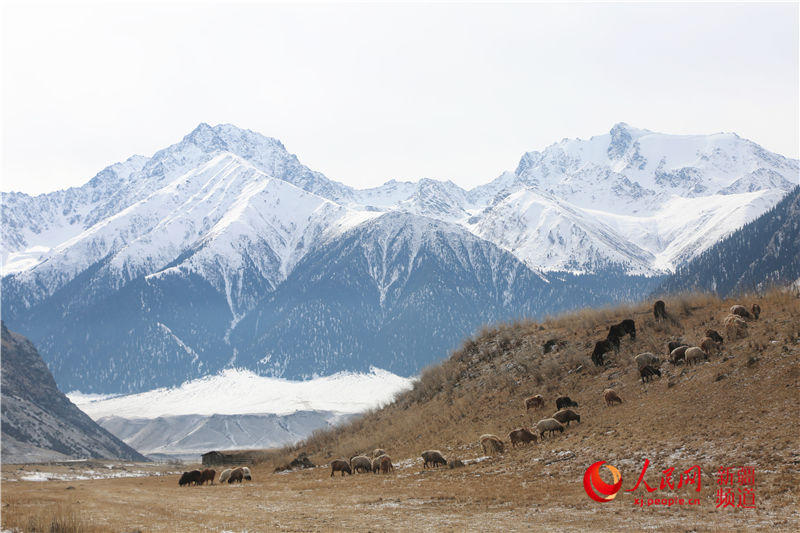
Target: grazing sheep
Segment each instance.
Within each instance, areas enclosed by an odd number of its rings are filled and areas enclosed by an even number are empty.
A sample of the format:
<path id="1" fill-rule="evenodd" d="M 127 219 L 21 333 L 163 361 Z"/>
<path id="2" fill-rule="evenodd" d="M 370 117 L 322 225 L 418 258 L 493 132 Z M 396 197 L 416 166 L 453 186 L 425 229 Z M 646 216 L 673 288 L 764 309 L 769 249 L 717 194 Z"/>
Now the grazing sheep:
<path id="1" fill-rule="evenodd" d="M 447 465 L 447 461 L 445 459 L 442 455 L 440 451 L 436 450 L 427 450 L 423 451 L 421 455 L 424 461 L 424 468 L 427 468 L 429 464 L 433 467 L 437 467 L 440 465 Z"/>
<path id="2" fill-rule="evenodd" d="M 623 328 L 626 333 L 629 334 L 631 339 L 634 340 L 636 339 L 636 330 L 635 323 L 633 319 L 624 319 L 620 324 Z"/>
<path id="3" fill-rule="evenodd" d="M 651 366 L 646 366 L 640 370 L 640 374 L 643 382 L 644 383 L 651 380 L 656 376 L 661 377 L 661 372 L 659 368 Z"/>
<path id="4" fill-rule="evenodd" d="M 197 485 L 201 484 L 202 474 L 201 470 L 194 470 L 183 473 L 179 481 L 179 486 L 181 486 L 193 484 Z"/>
<path id="5" fill-rule="evenodd" d="M 485 455 L 493 455 L 497 453 L 504 453 L 504 445 L 502 441 L 496 435 L 488 434 L 483 434 L 479 439 L 480 444 Z"/>
<path id="6" fill-rule="evenodd" d="M 247 467 L 242 467 L 244 478 L 246 480 L 251 481 L 252 479 L 251 472 L 249 468 Z"/>
<path id="7" fill-rule="evenodd" d="M 376 458 L 386 454 L 385 450 L 379 448 L 374 450 L 373 449 L 372 456 L 374 458 Z"/>
<path id="8" fill-rule="evenodd" d="M 352 475 L 352 470 L 349 463 L 343 459 L 338 459 L 331 462 L 331 477 L 333 477 L 335 472 L 340 471 L 343 478 L 345 471 L 348 475 Z"/>
<path id="9" fill-rule="evenodd" d="M 229 468 L 222 471 L 219 478 L 219 483 L 221 484 L 226 482 L 229 478 L 233 470 Z"/>
<path id="10" fill-rule="evenodd" d="M 611 406 L 613 402 L 622 403 L 623 401 L 616 391 L 612 389 L 605 389 L 603 394 L 605 402 L 606 402 L 607 406 Z"/>
<path id="11" fill-rule="evenodd" d="M 656 356 L 650 352 L 647 352 L 636 355 L 634 359 L 637 364 L 638 371 L 640 371 L 647 366 L 660 367 L 660 359 Z"/>
<path id="12" fill-rule="evenodd" d="M 375 475 L 379 472 L 380 466 L 380 461 L 383 456 L 384 455 L 382 455 L 372 459 L 371 465 L 372 471 Z"/>
<path id="13" fill-rule="evenodd" d="M 569 426 L 570 421 L 576 421 L 580 424 L 580 415 L 569 409 L 562 409 L 553 414 L 551 418 L 555 419 L 561 423 Z"/>
<path id="14" fill-rule="evenodd" d="M 670 362 L 673 364 L 677 364 L 684 360 L 685 360 L 685 353 L 689 346 L 687 345 L 682 345 L 677 347 L 671 352 L 670 357 Z"/>
<path id="15" fill-rule="evenodd" d="M 537 408 L 544 407 L 544 400 L 542 395 L 536 395 L 531 397 L 530 397 L 525 400 L 526 411 L 533 407 Z"/>
<path id="16" fill-rule="evenodd" d="M 726 330 L 726 336 L 731 340 L 736 340 L 741 337 L 744 338 L 748 336 L 747 323 L 740 317 L 736 315 L 729 315 L 725 318 L 724 323 Z"/>
<path id="17" fill-rule="evenodd" d="M 607 340 L 598 341 L 596 342 L 591 358 L 592 362 L 597 366 L 603 366 L 604 362 L 604 354 L 616 349 L 612 341 L 605 339 Z"/>
<path id="18" fill-rule="evenodd" d="M 380 458 L 380 472 L 387 475 L 390 471 L 394 472 L 394 468 L 390 457 L 384 454 Z"/>
<path id="19" fill-rule="evenodd" d="M 758 319 L 760 315 L 761 311 L 760 305 L 756 303 L 754 303 L 753 305 L 752 303 L 751 311 L 753 315 L 754 319 Z"/>
<path id="20" fill-rule="evenodd" d="M 678 341 L 670 341 L 667 345 L 668 350 L 667 353 L 670 354 L 677 348 L 681 346 L 688 346 L 688 344 L 684 343 L 684 342 L 680 340 Z"/>
<path id="21" fill-rule="evenodd" d="M 201 474 L 201 479 L 199 484 L 203 485 L 208 480 L 213 486 L 214 482 L 214 478 L 217 472 L 213 469 L 204 469 Z"/>
<path id="22" fill-rule="evenodd" d="M 716 330 L 711 329 L 707 329 L 704 334 L 705 337 L 709 337 L 710 338 L 719 344 L 723 344 L 724 339 L 723 338 Z"/>
<path id="23" fill-rule="evenodd" d="M 564 408 L 571 407 L 578 407 L 577 402 L 572 401 L 570 397 L 566 396 L 562 396 L 556 399 L 556 403 L 557 409 L 560 410 Z"/>
<path id="24" fill-rule="evenodd" d="M 518 444 L 524 444 L 530 442 L 536 442 L 537 438 L 535 434 L 528 430 L 524 428 L 519 428 L 511 431 L 508 435 L 510 441 L 513 449 Z"/>
<path id="25" fill-rule="evenodd" d="M 665 307 L 665 301 L 659 300 L 655 302 L 653 310 L 654 314 L 655 321 L 666 320 L 667 318 L 667 313 Z"/>
<path id="26" fill-rule="evenodd" d="M 753 318 L 750 312 L 742 305 L 735 305 L 730 308 L 730 314 L 741 316 L 742 318 L 749 319 Z"/>
<path id="27" fill-rule="evenodd" d="M 537 422 L 536 429 L 540 434 L 539 438 L 543 440 L 545 432 L 549 432 L 552 436 L 555 431 L 559 431 L 563 433 L 565 427 L 559 422 L 553 418 L 546 418 Z"/>
<path id="28" fill-rule="evenodd" d="M 244 469 L 240 467 L 233 470 L 230 475 L 228 479 L 228 484 L 233 484 L 231 483 L 237 482 L 242 483 L 244 476 Z"/>
<path id="29" fill-rule="evenodd" d="M 686 365 L 692 365 L 700 362 L 700 360 L 707 359 L 706 353 L 700 348 L 695 346 L 687 349 L 685 353 Z"/>
<path id="30" fill-rule="evenodd" d="M 719 344 L 709 337 L 704 337 L 701 341 L 699 346 L 705 353 L 707 358 L 719 351 Z"/>
<path id="31" fill-rule="evenodd" d="M 363 455 L 362 455 L 352 457 L 350 461 L 350 465 L 354 473 L 368 473 L 372 471 L 372 463 L 369 458 Z"/>

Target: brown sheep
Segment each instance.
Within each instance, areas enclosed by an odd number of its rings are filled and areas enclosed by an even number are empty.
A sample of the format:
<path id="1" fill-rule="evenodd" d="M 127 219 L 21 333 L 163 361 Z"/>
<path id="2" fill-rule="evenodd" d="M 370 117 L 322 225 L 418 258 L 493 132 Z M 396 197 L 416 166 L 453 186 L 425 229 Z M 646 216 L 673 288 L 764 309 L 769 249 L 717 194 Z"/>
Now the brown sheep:
<path id="1" fill-rule="evenodd" d="M 687 365 L 692 365 L 699 362 L 703 359 L 707 359 L 707 355 L 701 348 L 697 347 L 689 347 L 685 353 L 685 357 Z"/>
<path id="2" fill-rule="evenodd" d="M 731 340 L 736 340 L 739 338 L 744 338 L 748 336 L 747 323 L 740 317 L 736 315 L 729 315 L 725 318 L 724 323 L 726 330 L 726 336 Z"/>
<path id="3" fill-rule="evenodd" d="M 761 311 L 760 305 L 756 303 L 754 303 L 753 305 L 752 303 L 751 311 L 753 315 L 754 319 L 758 319 L 760 315 Z"/>
<path id="4" fill-rule="evenodd" d="M 525 400 L 526 411 L 533 407 L 533 408 L 537 408 L 544 407 L 544 400 L 542 395 L 537 395 L 530 397 Z"/>
<path id="5" fill-rule="evenodd" d="M 201 474 L 201 478 L 199 484 L 202 485 L 208 480 L 213 486 L 216 473 L 215 469 L 204 469 Z"/>
<path id="6" fill-rule="evenodd" d="M 749 319 L 753 318 L 752 314 L 742 305 L 736 305 L 730 307 L 730 313 L 741 317 L 745 319 Z"/>
<path id="7" fill-rule="evenodd" d="M 242 483 L 244 478 L 244 472 L 241 467 L 233 470 L 230 475 L 227 482 L 230 484 L 237 482 Z"/>
<path id="8" fill-rule="evenodd" d="M 504 445 L 501 439 L 495 435 L 487 434 L 483 434 L 479 439 L 482 448 L 485 455 L 493 455 L 496 453 L 504 453 Z"/>
<path id="9" fill-rule="evenodd" d="M 701 341 L 699 346 L 703 351 L 706 355 L 707 358 L 719 351 L 719 345 L 712 338 L 708 337 L 704 337 Z"/>
<path id="10" fill-rule="evenodd" d="M 423 467 L 427 468 L 429 464 L 433 467 L 437 467 L 440 465 L 447 465 L 447 461 L 442 455 L 440 451 L 436 450 L 427 450 L 423 451 L 421 455 L 424 461 Z"/>
<path id="11" fill-rule="evenodd" d="M 518 444 L 525 444 L 529 442 L 536 442 L 537 438 L 535 434 L 528 430 L 524 428 L 519 428 L 511 431 L 508 435 L 510 441 L 513 449 Z"/>
<path id="12" fill-rule="evenodd" d="M 390 457 L 386 455 L 380 456 L 380 469 L 382 474 L 387 474 L 394 471 L 394 468 Z"/>
<path id="13" fill-rule="evenodd" d="M 704 336 L 710 338 L 719 344 L 723 344 L 724 339 L 723 338 L 716 330 L 711 329 L 707 329 L 705 332 Z"/>
<path id="14" fill-rule="evenodd" d="M 352 470 L 348 461 L 342 459 L 338 459 L 331 462 L 331 477 L 333 477 L 336 471 L 341 471 L 341 476 L 344 476 L 345 472 L 350 475 L 352 475 Z"/>
<path id="15" fill-rule="evenodd" d="M 612 389 L 605 389 L 603 395 L 605 401 L 607 406 L 611 406 L 613 402 L 622 403 L 623 401 L 621 398 L 617 393 L 617 392 Z"/>
<path id="16" fill-rule="evenodd" d="M 662 375 L 660 369 L 656 367 L 650 366 L 645 366 L 644 368 L 640 369 L 640 373 L 641 377 L 643 383 L 650 381 L 656 376 L 660 377 Z"/>
<path id="17" fill-rule="evenodd" d="M 576 421 L 580 424 L 580 415 L 569 409 L 562 409 L 553 414 L 551 418 L 555 419 L 559 422 L 568 426 L 569 426 L 570 421 Z"/>
<path id="18" fill-rule="evenodd" d="M 655 301 L 653 312 L 654 310 L 654 316 L 656 321 L 664 320 L 667 319 L 667 313 L 665 307 L 665 302 L 661 300 Z"/>

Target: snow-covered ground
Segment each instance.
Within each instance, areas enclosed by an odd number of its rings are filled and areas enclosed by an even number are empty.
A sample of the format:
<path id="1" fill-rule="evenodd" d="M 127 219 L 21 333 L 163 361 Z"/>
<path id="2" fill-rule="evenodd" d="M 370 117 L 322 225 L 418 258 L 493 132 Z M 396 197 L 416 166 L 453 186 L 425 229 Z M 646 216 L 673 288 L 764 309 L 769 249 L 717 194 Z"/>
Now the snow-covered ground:
<path id="1" fill-rule="evenodd" d="M 304 381 L 293 381 L 259 376 L 247 370 L 228 369 L 217 375 L 191 381 L 175 388 L 162 388 L 138 394 L 119 396 L 88 395 L 73 391 L 66 396 L 93 419 L 113 416 L 127 418 L 154 418 L 173 415 L 213 415 L 268 414 L 287 415 L 300 411 L 326 411 L 347 414 L 359 413 L 391 402 L 396 394 L 412 387 L 413 378 L 405 378 L 374 367 L 369 374 L 345 372 Z"/>

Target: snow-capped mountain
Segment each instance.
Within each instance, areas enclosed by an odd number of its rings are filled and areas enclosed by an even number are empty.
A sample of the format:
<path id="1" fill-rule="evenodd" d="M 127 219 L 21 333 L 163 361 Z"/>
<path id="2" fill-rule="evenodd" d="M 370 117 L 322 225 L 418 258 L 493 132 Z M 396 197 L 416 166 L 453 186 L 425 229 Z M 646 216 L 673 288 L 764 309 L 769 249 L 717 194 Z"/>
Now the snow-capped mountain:
<path id="1" fill-rule="evenodd" d="M 2 193 L 2 313 L 8 323 L 34 340 L 62 387 L 99 392 L 136 391 L 175 384 L 239 365 L 270 375 L 295 377 L 380 366 L 406 375 L 439 358 L 480 323 L 523 316 L 539 316 L 576 306 L 607 303 L 652 288 L 647 279 L 623 280 L 625 275 L 658 276 L 695 257 L 727 234 L 774 206 L 798 180 L 798 164 L 733 134 L 675 137 L 620 124 L 607 133 L 587 140 L 564 140 L 539 152 L 525 153 L 516 168 L 469 192 L 450 182 L 425 179 L 415 183 L 391 181 L 373 189 L 355 190 L 307 168 L 277 140 L 229 125 L 201 125 L 179 142 L 149 157 L 136 156 L 105 169 L 82 187 L 32 197 L 17 193 Z"/>

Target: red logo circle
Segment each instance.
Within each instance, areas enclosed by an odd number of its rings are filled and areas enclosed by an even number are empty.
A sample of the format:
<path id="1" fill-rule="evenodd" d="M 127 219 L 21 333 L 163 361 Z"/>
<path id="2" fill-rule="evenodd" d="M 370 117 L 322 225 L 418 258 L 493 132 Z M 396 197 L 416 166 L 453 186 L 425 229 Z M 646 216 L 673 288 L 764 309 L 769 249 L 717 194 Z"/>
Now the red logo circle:
<path id="1" fill-rule="evenodd" d="M 605 465 L 607 469 L 611 472 L 613 479 L 613 484 L 604 483 L 599 474 L 599 470 L 600 466 L 604 465 L 606 461 L 598 461 L 590 466 L 585 472 L 583 481 L 585 490 L 588 496 L 594 500 L 603 503 L 609 502 L 614 499 L 621 488 L 622 482 L 622 478 L 619 470 L 610 465 Z"/>

